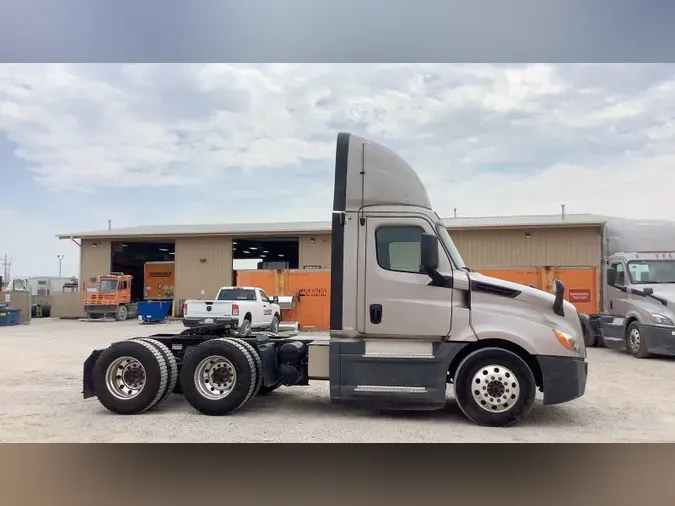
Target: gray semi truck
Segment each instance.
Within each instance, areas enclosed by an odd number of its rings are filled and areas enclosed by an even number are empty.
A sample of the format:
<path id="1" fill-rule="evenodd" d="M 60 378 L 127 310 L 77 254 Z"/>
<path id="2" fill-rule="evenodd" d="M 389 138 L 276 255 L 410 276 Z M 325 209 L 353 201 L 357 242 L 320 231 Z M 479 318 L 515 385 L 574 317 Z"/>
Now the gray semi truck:
<path id="1" fill-rule="evenodd" d="M 585 335 L 586 345 L 593 346 L 603 343 L 606 347 L 627 351 L 637 358 L 646 358 L 654 355 L 675 356 L 675 222 L 666 220 L 645 220 L 611 219 L 605 223 L 602 232 L 602 264 L 600 284 L 600 313 L 589 315 L 590 332 Z"/>
<path id="2" fill-rule="evenodd" d="M 235 335 L 216 325 L 120 341 L 104 349 L 94 350 L 84 363 L 83 398 L 96 397 L 108 410 L 121 414 L 135 414 L 154 408 L 173 392 L 181 393 L 192 407 L 206 415 L 233 414 L 255 396 L 267 394 L 282 385 L 286 387 L 308 385 L 310 381 L 328 381 L 331 403 L 377 410 L 436 410 L 446 405 L 446 392 L 452 387 L 456 402 L 468 419 L 482 426 L 509 426 L 529 415 L 538 389 L 543 395 L 543 405 L 568 402 L 584 395 L 588 370 L 581 318 L 574 306 L 564 299 L 565 286 L 557 279 L 552 293 L 483 275 L 468 270 L 439 216 L 434 211 L 425 188 L 413 168 L 388 148 L 345 132 L 337 136 L 332 223 L 332 259 L 329 339 L 286 337 L 264 331 Z"/>

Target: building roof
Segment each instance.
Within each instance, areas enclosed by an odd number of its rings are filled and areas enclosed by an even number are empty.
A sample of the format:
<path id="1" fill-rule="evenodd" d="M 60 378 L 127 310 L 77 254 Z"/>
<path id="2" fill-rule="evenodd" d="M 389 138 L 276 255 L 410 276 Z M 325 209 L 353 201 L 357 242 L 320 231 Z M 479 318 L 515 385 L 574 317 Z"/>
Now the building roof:
<path id="1" fill-rule="evenodd" d="M 107 238 L 124 239 L 157 237 L 168 238 L 183 236 L 210 236 L 217 235 L 240 236 L 264 235 L 279 236 L 294 234 L 329 233 L 332 225 L 327 221 L 306 222 L 258 223 L 182 225 L 142 226 L 58 234 L 59 239 L 83 239 Z M 607 216 L 590 214 L 558 214 L 554 215 L 535 215 L 443 218 L 443 220 L 449 230 L 490 228 L 554 227 L 561 226 L 601 226 L 611 218 Z"/>

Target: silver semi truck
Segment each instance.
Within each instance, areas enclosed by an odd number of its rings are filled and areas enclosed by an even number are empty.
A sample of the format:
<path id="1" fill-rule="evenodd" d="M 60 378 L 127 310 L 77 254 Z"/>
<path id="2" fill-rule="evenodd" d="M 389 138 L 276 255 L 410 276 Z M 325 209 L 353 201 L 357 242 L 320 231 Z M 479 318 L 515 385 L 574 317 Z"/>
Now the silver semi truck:
<path id="1" fill-rule="evenodd" d="M 586 344 L 592 346 L 603 344 L 610 348 L 626 350 L 637 358 L 646 358 L 652 355 L 675 355 L 675 222 L 666 220 L 645 220 L 611 219 L 603 227 L 602 254 L 603 258 L 600 285 L 600 313 L 588 315 L 591 332 L 586 335 Z"/>
<path id="2" fill-rule="evenodd" d="M 311 381 L 329 381 L 331 403 L 377 410 L 436 410 L 446 405 L 446 392 L 450 387 L 462 412 L 477 425 L 509 426 L 529 415 L 539 389 L 546 405 L 570 401 L 584 395 L 588 370 L 581 318 L 573 305 L 564 300 L 564 285 L 556 279 L 554 294 L 469 271 L 440 218 L 434 211 L 425 188 L 413 168 L 386 147 L 343 132 L 337 136 L 332 224 L 332 258 L 329 338 L 298 338 L 263 332 L 235 336 L 217 325 L 188 329 L 178 334 L 162 334 L 116 342 L 107 348 L 93 351 L 84 364 L 83 398 L 96 397 L 107 409 L 120 414 L 134 414 L 154 408 L 173 392 L 181 393 L 196 410 L 207 415 L 233 414 L 255 396 L 266 394 L 281 386 L 305 386 Z"/>

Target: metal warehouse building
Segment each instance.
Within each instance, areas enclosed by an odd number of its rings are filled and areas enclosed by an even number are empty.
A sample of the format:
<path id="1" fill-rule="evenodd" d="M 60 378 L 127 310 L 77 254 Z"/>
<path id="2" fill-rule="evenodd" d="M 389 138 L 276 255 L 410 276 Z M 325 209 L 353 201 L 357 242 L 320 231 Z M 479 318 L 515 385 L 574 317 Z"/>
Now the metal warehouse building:
<path id="1" fill-rule="evenodd" d="M 56 236 L 61 239 L 75 241 L 81 248 L 80 278 L 83 289 L 100 275 L 112 272 L 124 272 L 142 280 L 137 285 L 137 295 L 142 299 L 144 262 L 175 261 L 175 301 L 193 298 L 213 298 L 220 287 L 254 279 L 233 269 L 233 259 L 260 258 L 259 273 L 299 272 L 322 271 L 330 270 L 330 222 L 285 223 L 138 227 L 63 234 Z M 554 276 L 561 278 L 568 288 L 570 300 L 585 311 L 597 306 L 598 270 L 601 258 L 601 228 L 609 217 L 589 214 L 551 215 L 468 218 L 449 218 L 444 221 L 467 265 L 483 273 L 548 289 Z M 293 295 L 289 293 L 276 293 L 284 287 L 270 279 L 264 288 L 271 295 Z"/>

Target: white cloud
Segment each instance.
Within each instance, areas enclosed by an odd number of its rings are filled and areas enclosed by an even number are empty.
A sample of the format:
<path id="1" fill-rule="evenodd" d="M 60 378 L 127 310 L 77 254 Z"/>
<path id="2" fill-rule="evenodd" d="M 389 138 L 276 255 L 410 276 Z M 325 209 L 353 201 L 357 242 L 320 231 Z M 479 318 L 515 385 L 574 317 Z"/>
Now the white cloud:
<path id="1" fill-rule="evenodd" d="M 642 217 L 675 217 L 675 204 L 670 196 L 675 178 L 675 67 L 648 65 L 449 65 L 439 64 L 327 65 L 158 64 L 107 66 L 65 65 L 0 65 L 0 131 L 9 139 L 39 185 L 73 198 L 70 189 L 97 193 L 112 188 L 172 190 L 176 188 L 191 194 L 163 215 L 166 222 L 260 221 L 328 219 L 330 209 L 335 133 L 346 130 L 378 140 L 401 152 L 422 174 L 440 214 L 450 216 L 456 206 L 460 215 L 555 213 L 566 203 L 568 212 L 589 212 Z M 141 224 L 143 212 L 129 213 L 123 200 L 94 211 L 99 229 L 102 217 L 118 213 L 117 225 Z M 51 241 L 57 225 L 49 222 L 38 229 Z M 134 203 L 138 212 L 158 201 Z M 82 216 L 60 216 L 61 226 Z M 32 259 L 43 255 L 34 248 L 26 256 Z M 15 250 L 29 251 L 19 240 Z"/>

